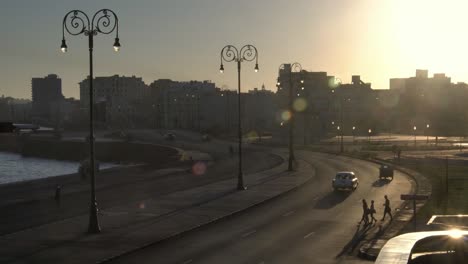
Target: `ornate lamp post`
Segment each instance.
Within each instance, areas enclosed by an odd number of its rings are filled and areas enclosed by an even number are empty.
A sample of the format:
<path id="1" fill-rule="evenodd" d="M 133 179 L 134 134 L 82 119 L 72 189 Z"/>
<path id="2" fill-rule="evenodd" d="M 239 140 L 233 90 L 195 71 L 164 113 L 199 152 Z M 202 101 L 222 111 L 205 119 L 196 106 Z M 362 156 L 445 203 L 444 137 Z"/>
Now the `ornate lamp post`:
<path id="1" fill-rule="evenodd" d="M 429 142 L 429 133 L 428 132 L 430 131 L 428 131 L 430 127 L 430 125 L 428 124 L 426 124 L 426 138 L 427 136 L 426 144 L 430 143 Z"/>
<path id="2" fill-rule="evenodd" d="M 372 129 L 368 129 L 368 136 L 369 134 L 368 139 L 369 145 L 370 143 L 370 139 L 372 131 Z"/>
<path id="3" fill-rule="evenodd" d="M 354 126 L 352 127 L 353 139 L 353 144 L 355 141 L 355 131 L 356 127 Z"/>
<path id="4" fill-rule="evenodd" d="M 240 190 L 245 190 L 246 188 L 243 181 L 242 164 L 242 137 L 241 114 L 241 63 L 245 61 L 248 62 L 255 60 L 255 72 L 258 72 L 259 69 L 258 64 L 258 55 L 257 48 L 250 44 L 243 46 L 240 50 L 235 47 L 231 45 L 226 45 L 221 51 L 220 58 L 221 62 L 219 71 L 222 73 L 224 72 L 224 67 L 223 62 L 237 62 L 238 78 L 238 138 L 239 160 L 238 182 L 237 189 Z"/>
<path id="5" fill-rule="evenodd" d="M 415 126 L 413 127 L 414 135 L 414 146 L 416 146 L 416 133 L 417 127 Z"/>
<path id="6" fill-rule="evenodd" d="M 66 52 L 68 48 L 65 39 L 65 31 L 74 36 L 83 34 L 84 36 L 88 37 L 89 55 L 89 67 L 90 71 L 89 82 L 89 141 L 90 163 L 91 199 L 88 233 L 100 233 L 100 228 L 97 215 L 98 210 L 96 197 L 95 172 L 94 134 L 93 113 L 93 106 L 94 102 L 93 93 L 93 44 L 94 36 L 101 34 L 109 34 L 116 30 L 116 35 L 113 47 L 118 52 L 121 46 L 119 41 L 118 32 L 118 18 L 112 10 L 106 9 L 101 9 L 94 14 L 91 20 L 89 18 L 83 11 L 77 10 L 72 10 L 65 15 L 63 20 L 62 31 L 63 38 L 62 39 L 61 48 L 62 52 Z"/>
<path id="7" fill-rule="evenodd" d="M 302 66 L 299 62 L 295 62 L 291 64 L 281 64 L 279 68 L 281 70 L 286 68 L 286 65 L 288 65 L 290 70 L 289 73 L 289 101 L 288 106 L 290 115 L 289 124 L 289 152 L 288 167 L 288 171 L 293 171 L 294 151 L 293 144 L 294 125 L 295 117 L 293 105 L 294 96 L 293 83 L 292 75 L 295 71 L 295 73 L 302 73 Z M 300 83 L 303 85 L 304 81 L 301 77 Z M 299 92 L 296 96 L 300 96 Z"/>

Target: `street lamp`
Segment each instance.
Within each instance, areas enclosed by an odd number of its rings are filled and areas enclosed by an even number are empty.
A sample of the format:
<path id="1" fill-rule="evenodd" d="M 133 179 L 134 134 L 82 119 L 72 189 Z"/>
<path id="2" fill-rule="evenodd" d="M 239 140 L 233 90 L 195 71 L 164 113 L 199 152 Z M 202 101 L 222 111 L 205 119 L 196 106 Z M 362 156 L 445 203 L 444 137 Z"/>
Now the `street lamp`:
<path id="1" fill-rule="evenodd" d="M 414 135 L 414 146 L 416 146 L 416 133 L 417 127 L 415 126 L 413 127 Z"/>
<path id="2" fill-rule="evenodd" d="M 372 131 L 370 128 L 368 131 L 368 141 L 370 145 L 370 139 Z"/>
<path id="3" fill-rule="evenodd" d="M 237 190 L 245 190 L 246 188 L 243 183 L 242 164 L 242 138 L 241 115 L 241 63 L 245 61 L 249 62 L 255 60 L 255 72 L 258 72 L 259 69 L 258 64 L 258 55 L 257 48 L 254 46 L 249 44 L 244 46 L 239 50 L 235 47 L 231 45 L 226 45 L 221 51 L 220 57 L 221 63 L 220 68 L 220 72 L 223 73 L 224 71 L 223 61 L 226 62 L 231 62 L 233 61 L 237 63 L 238 75 L 238 128 L 239 162 L 238 181 Z"/>
<path id="4" fill-rule="evenodd" d="M 343 150 L 343 140 L 342 142 L 343 138 L 343 132 L 341 130 L 340 126 L 337 126 L 337 129 L 340 134 L 341 139 L 340 144 L 340 152 L 344 151 Z"/>
<path id="5" fill-rule="evenodd" d="M 428 131 L 430 126 L 429 124 L 426 124 L 426 135 L 427 137 L 426 144 L 430 143 L 429 142 L 429 135 Z"/>
<path id="6" fill-rule="evenodd" d="M 355 141 L 355 131 L 356 127 L 354 126 L 352 127 L 353 139 L 353 144 Z"/>
<path id="7" fill-rule="evenodd" d="M 288 167 L 288 171 L 292 171 L 293 169 L 294 152 L 293 143 L 293 136 L 295 116 L 293 106 L 293 97 L 294 97 L 292 74 L 293 72 L 300 73 L 302 72 L 302 66 L 299 62 L 295 62 L 291 64 L 289 64 L 289 104 L 288 106 L 290 115 L 289 124 L 289 152 Z M 286 69 L 286 64 L 281 64 L 279 68 L 280 70 L 282 69 Z M 302 79 L 300 81 L 302 85 L 304 82 Z M 299 92 L 296 96 L 300 96 Z"/>
<path id="8" fill-rule="evenodd" d="M 344 127 L 343 124 L 343 100 L 342 96 L 338 95 L 340 97 L 338 97 L 340 109 L 339 110 L 339 124 Z M 340 86 L 342 82 L 340 78 L 334 78 L 334 82 L 333 86 L 332 93 L 335 94 L 335 89 L 339 87 L 337 86 Z M 341 131 L 340 138 L 340 153 L 343 153 L 344 151 L 343 135 L 343 131 Z M 349 98 L 348 100 L 350 100 Z"/>
<path id="9" fill-rule="evenodd" d="M 88 233 L 100 233 L 100 228 L 97 213 L 98 210 L 96 197 L 95 170 L 94 130 L 93 117 L 93 106 L 94 102 L 93 89 L 93 39 L 98 33 L 103 34 L 109 34 L 116 30 L 116 35 L 114 43 L 114 50 L 117 51 L 121 48 L 118 35 L 118 18 L 112 10 L 106 9 L 101 9 L 95 13 L 90 21 L 89 17 L 82 11 L 78 10 L 73 10 L 67 13 L 64 17 L 62 27 L 62 34 L 61 51 L 65 53 L 68 49 L 65 38 L 65 31 L 74 36 L 83 34 L 88 37 L 89 57 L 89 67 L 90 71 L 89 82 L 89 135 L 90 169 L 91 175 L 90 179 L 91 183 L 91 200 Z"/>

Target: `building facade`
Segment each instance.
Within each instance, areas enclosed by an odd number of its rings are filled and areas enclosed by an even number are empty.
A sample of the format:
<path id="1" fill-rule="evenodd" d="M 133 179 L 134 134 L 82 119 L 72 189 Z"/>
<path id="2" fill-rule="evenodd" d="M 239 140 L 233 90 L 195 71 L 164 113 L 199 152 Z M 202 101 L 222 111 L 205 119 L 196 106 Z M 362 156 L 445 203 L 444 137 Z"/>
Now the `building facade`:
<path id="1" fill-rule="evenodd" d="M 150 91 L 147 85 L 143 82 L 142 78 L 133 76 L 129 77 L 115 75 L 106 77 L 95 77 L 93 83 L 93 94 L 95 110 L 95 119 L 98 124 L 105 127 L 120 129 L 140 127 L 147 126 L 150 122 L 148 115 L 151 110 L 146 99 L 150 96 Z M 89 77 L 79 83 L 80 91 L 80 104 L 83 111 L 89 111 Z"/>
<path id="2" fill-rule="evenodd" d="M 44 125 L 52 126 L 56 126 L 60 121 L 60 106 L 62 102 L 63 98 L 62 91 L 62 81 L 56 74 L 50 74 L 43 78 L 33 78 L 31 83 L 32 87 L 32 117 L 35 122 Z"/>
<path id="3" fill-rule="evenodd" d="M 341 83 L 339 79 L 329 75 L 325 72 L 309 72 L 305 70 L 290 73 L 291 66 L 286 64 L 279 71 L 277 81 L 277 101 L 279 108 L 277 115 L 277 121 L 285 139 L 288 132 L 289 115 L 289 100 L 290 86 L 292 82 L 293 110 L 295 121 L 294 137 L 298 143 L 308 144 L 324 137 L 338 135 L 342 133 L 347 135 L 367 133 L 369 127 L 375 131 L 380 126 L 378 120 L 382 112 L 380 94 L 371 88 L 371 84 L 363 82 L 359 75 L 354 75 L 350 84 Z"/>
<path id="4" fill-rule="evenodd" d="M 430 77 L 427 70 L 417 70 L 414 77 L 404 78 L 394 78 L 390 79 L 390 91 L 396 91 L 400 96 L 393 113 L 397 132 L 406 133 L 412 133 L 415 126 L 418 133 L 427 133 L 451 136 L 465 136 L 468 131 L 468 108 L 465 103 L 468 98 L 468 85 L 464 83 L 459 83 L 455 84 L 451 82 L 451 78 L 442 73 L 437 73 Z"/>

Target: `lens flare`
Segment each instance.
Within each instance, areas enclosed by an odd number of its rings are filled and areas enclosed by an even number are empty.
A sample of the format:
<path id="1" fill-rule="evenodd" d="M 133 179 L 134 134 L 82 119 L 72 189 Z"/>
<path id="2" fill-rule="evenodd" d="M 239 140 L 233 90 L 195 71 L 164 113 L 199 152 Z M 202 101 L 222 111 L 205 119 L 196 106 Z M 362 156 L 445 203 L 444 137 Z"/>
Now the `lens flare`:
<path id="1" fill-rule="evenodd" d="M 455 239 L 458 239 L 462 237 L 462 234 L 460 230 L 456 229 L 453 229 L 448 232 L 450 232 L 449 236 Z"/>
<path id="2" fill-rule="evenodd" d="M 247 138 L 252 140 L 253 139 L 259 138 L 258 137 L 258 133 L 255 131 L 249 131 L 251 132 L 247 133 Z"/>
<path id="3" fill-rule="evenodd" d="M 281 119 L 284 121 L 288 121 L 291 117 L 291 112 L 286 110 L 287 111 L 283 111 L 281 114 Z"/>
<path id="4" fill-rule="evenodd" d="M 335 78 L 330 78 L 328 83 L 329 87 L 329 88 L 333 89 L 337 88 L 340 84 L 340 83 L 339 79 Z"/>
<path id="5" fill-rule="evenodd" d="M 198 176 L 204 175 L 206 173 L 207 167 L 205 163 L 200 161 L 196 162 L 195 162 L 192 167 L 192 174 Z"/>
<path id="6" fill-rule="evenodd" d="M 303 98 L 297 98 L 293 103 L 293 107 L 295 111 L 299 112 L 303 112 L 307 107 L 307 101 Z"/>

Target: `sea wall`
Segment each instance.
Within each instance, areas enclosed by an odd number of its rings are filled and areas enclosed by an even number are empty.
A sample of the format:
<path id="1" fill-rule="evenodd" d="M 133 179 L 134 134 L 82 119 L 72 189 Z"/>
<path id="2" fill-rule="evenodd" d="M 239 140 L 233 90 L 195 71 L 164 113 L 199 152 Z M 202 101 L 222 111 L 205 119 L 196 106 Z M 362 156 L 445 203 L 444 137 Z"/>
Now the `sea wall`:
<path id="1" fill-rule="evenodd" d="M 80 161 L 86 159 L 89 155 L 89 144 L 83 141 L 75 141 L 59 140 L 51 138 L 39 137 L 23 137 L 12 134 L 0 136 L 0 151 L 16 152 L 26 156 L 60 160 Z M 166 162 L 176 161 L 180 158 L 177 150 L 173 148 L 165 146 L 143 143 L 114 141 L 98 142 L 95 143 L 95 156 L 97 160 L 107 162 L 128 163 L 126 162 L 152 164 Z"/>

